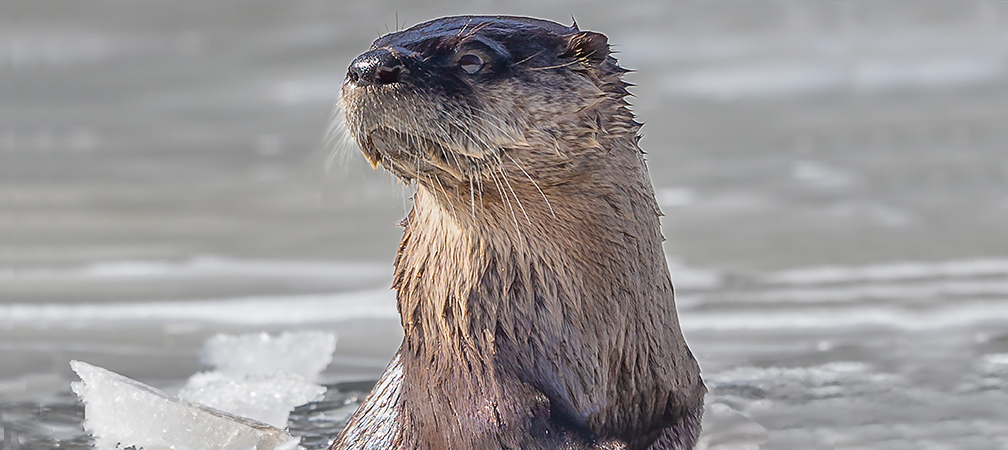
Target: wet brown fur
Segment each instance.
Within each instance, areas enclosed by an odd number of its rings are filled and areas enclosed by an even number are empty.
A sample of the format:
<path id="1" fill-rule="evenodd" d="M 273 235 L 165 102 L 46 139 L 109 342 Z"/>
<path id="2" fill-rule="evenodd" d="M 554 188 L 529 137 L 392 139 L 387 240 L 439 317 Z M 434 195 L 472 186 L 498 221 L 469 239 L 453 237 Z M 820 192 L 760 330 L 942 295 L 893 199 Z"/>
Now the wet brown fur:
<path id="1" fill-rule="evenodd" d="M 573 29 L 557 39 L 557 67 L 515 63 L 518 75 L 475 90 L 478 107 L 428 95 L 401 85 L 383 92 L 345 85 L 341 102 L 348 129 L 372 163 L 386 168 L 417 187 L 397 257 L 394 282 L 405 338 L 396 361 L 332 448 L 369 448 L 370 435 L 380 434 L 379 446 L 424 449 L 543 448 L 693 448 L 705 391 L 697 365 L 680 332 L 660 234 L 659 212 L 638 140 L 639 127 L 626 101 L 628 87 L 603 35 Z M 377 413 L 395 425 L 368 423 Z"/>

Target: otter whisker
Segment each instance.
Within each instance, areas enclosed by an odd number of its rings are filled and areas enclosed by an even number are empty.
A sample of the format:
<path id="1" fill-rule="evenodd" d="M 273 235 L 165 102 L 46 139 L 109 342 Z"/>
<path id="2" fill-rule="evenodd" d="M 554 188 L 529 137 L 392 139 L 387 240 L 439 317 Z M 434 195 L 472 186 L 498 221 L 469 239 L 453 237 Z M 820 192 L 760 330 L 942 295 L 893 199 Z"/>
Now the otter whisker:
<path id="1" fill-rule="evenodd" d="M 520 200 L 514 190 L 509 181 L 503 165 L 502 160 L 500 165 L 501 173 L 501 178 L 504 180 L 515 199 L 525 218 L 529 226 L 532 225 L 529 217 L 524 209 L 522 204 Z"/>
<path id="2" fill-rule="evenodd" d="M 397 183 L 402 187 L 401 189 L 401 193 L 402 203 L 404 214 L 409 212 L 408 206 L 406 200 L 406 188 L 408 185 L 404 183 Z"/>
<path id="3" fill-rule="evenodd" d="M 455 117 L 466 121 L 460 123 L 475 123 L 479 127 L 472 132 L 478 133 L 470 139 L 483 141 L 487 145 L 487 149 L 491 150 L 493 146 L 488 145 L 480 136 L 496 135 L 509 141 L 514 140 L 521 136 L 521 132 L 515 130 L 527 129 L 528 127 L 523 118 L 513 118 L 509 112 L 502 111 L 492 114 L 485 110 L 477 107 L 469 106 L 466 117 Z M 519 120 L 518 124 L 508 124 L 502 121 L 508 118 Z M 491 133 L 491 129 L 496 133 Z"/>
<path id="4" fill-rule="evenodd" d="M 542 54 L 542 51 L 539 51 L 526 58 L 522 60 L 512 64 L 512 67 L 520 65 Z"/>
<path id="5" fill-rule="evenodd" d="M 542 197 L 547 205 L 554 219 L 556 219 L 556 215 L 548 199 L 537 183 L 523 167 L 506 152 L 502 152 L 503 155 L 507 157 L 510 161 L 522 171 L 529 180 L 535 187 Z"/>
<path id="6" fill-rule="evenodd" d="M 501 164 L 500 158 L 495 154 L 499 153 L 499 149 L 487 142 L 483 137 L 484 133 L 473 132 L 468 130 L 462 130 L 470 140 L 483 147 L 484 150 L 495 156 L 499 164 Z M 521 202 L 510 183 L 501 165 L 501 177 L 515 199 L 527 222 L 531 225 L 531 221 Z M 501 183 L 494 177 L 494 181 L 497 186 L 502 199 L 505 201 L 512 214 L 516 227 L 518 227 L 516 214 L 508 196 Z M 484 120 L 475 120 L 467 116 L 462 123 L 477 123 L 483 126 L 491 126 L 496 128 L 503 134 L 508 134 L 506 130 L 496 123 Z M 463 112 L 457 113 L 456 116 L 464 114 L 468 116 L 475 116 L 477 112 L 485 116 L 487 114 L 483 111 L 475 108 L 471 108 Z M 445 135 L 450 137 L 453 142 L 458 142 L 453 134 L 445 132 Z M 480 194 L 481 209 L 485 208 L 482 197 L 482 186 Z M 475 201 L 471 198 L 473 213 L 475 215 Z M 554 214 L 551 206 L 547 200 L 546 202 L 552 214 Z M 434 124 L 439 128 L 443 130 L 445 129 L 439 124 Z M 452 123 L 457 123 L 459 119 L 457 119 Z M 490 175 L 494 176 L 491 169 Z M 458 143 L 459 147 L 464 144 Z"/>
<path id="7" fill-rule="evenodd" d="M 356 142 L 346 122 L 342 107 L 337 103 L 336 107 L 330 114 L 329 126 L 326 133 L 324 141 L 324 146 L 331 149 L 323 167 L 326 174 L 330 173 L 333 165 L 338 155 L 342 157 L 343 167 L 351 154 L 351 149 L 358 147 Z"/>
<path id="8" fill-rule="evenodd" d="M 483 201 L 483 190 L 482 177 L 478 176 L 479 172 L 481 169 L 477 167 L 474 172 L 470 176 L 472 180 L 473 176 L 476 180 L 477 187 L 479 191 L 480 208 L 482 212 L 485 208 Z"/>
<path id="9" fill-rule="evenodd" d="M 578 64 L 584 62 L 580 59 L 577 59 L 561 64 L 550 66 L 536 67 L 523 69 L 529 71 L 535 71 L 555 69 L 567 67 Z"/>
<path id="10" fill-rule="evenodd" d="M 464 38 L 475 35 L 476 33 L 490 25 L 490 22 L 485 22 L 479 25 L 478 25 L 471 30 L 463 36 L 462 33 L 465 29 L 463 26 L 463 30 L 460 30 L 459 36 Z M 466 26 L 468 26 L 468 22 Z"/>
<path id="11" fill-rule="evenodd" d="M 414 160 L 416 164 L 415 170 L 417 175 L 421 175 L 421 164 L 423 161 L 420 155 L 410 152 L 412 155 Z M 407 148 L 417 148 L 416 142 L 410 143 L 411 137 L 410 135 L 406 135 Z"/>
<path id="12" fill-rule="evenodd" d="M 472 21 L 470 18 L 462 27 L 460 27 L 459 31 L 456 35 L 456 37 L 461 38 Z"/>
<path id="13" fill-rule="evenodd" d="M 467 129 L 459 129 L 465 137 L 469 140 L 482 145 L 484 149 L 488 150 L 492 149 L 492 146 L 484 140 L 482 136 Z M 476 117 L 462 117 L 452 116 L 452 123 L 482 123 L 482 120 L 474 120 Z M 465 151 L 467 147 L 460 143 L 458 143 L 460 150 Z M 447 135 L 452 136 L 452 140 L 455 141 L 454 135 L 446 132 Z M 443 130 L 445 129 L 439 124 L 436 125 Z M 463 112 L 463 113 L 468 115 L 467 112 Z"/>
<path id="14" fill-rule="evenodd" d="M 505 194 L 502 187 L 493 170 L 492 169 L 487 171 L 488 173 L 494 181 L 502 201 L 509 209 L 514 222 L 515 228 L 519 236 L 521 236 L 520 228 L 513 208 L 510 202 L 510 199 Z"/>
<path id="15" fill-rule="evenodd" d="M 444 135 L 449 136 L 449 138 L 452 142 L 450 143 L 456 148 L 462 144 L 458 143 L 454 136 L 449 133 L 439 124 L 435 123 L 436 126 L 441 130 Z M 464 176 L 465 172 L 462 167 L 461 163 L 457 157 L 456 152 L 452 151 L 448 151 L 451 155 L 454 160 L 460 176 Z M 445 146 L 441 145 L 442 154 L 446 153 Z M 447 155 L 445 155 L 445 159 L 447 162 Z"/>
<path id="16" fill-rule="evenodd" d="M 470 199 L 472 220 L 475 224 L 476 219 L 475 214 L 475 201 L 474 194 L 473 178 L 470 174 L 468 177 Z"/>
<path id="17" fill-rule="evenodd" d="M 434 176 L 424 175 L 428 180 L 429 184 L 432 177 L 440 188 L 444 196 L 444 202 L 448 204 L 451 210 L 453 216 L 456 222 L 459 222 L 459 219 L 455 210 L 454 203 L 449 196 L 443 185 L 442 185 L 440 180 L 438 176 Z"/>
<path id="18" fill-rule="evenodd" d="M 463 181 L 466 176 L 466 174 L 458 157 L 456 153 L 452 151 L 449 151 L 448 154 L 450 154 L 452 160 L 454 160 L 455 165 L 461 178 L 459 181 Z"/>

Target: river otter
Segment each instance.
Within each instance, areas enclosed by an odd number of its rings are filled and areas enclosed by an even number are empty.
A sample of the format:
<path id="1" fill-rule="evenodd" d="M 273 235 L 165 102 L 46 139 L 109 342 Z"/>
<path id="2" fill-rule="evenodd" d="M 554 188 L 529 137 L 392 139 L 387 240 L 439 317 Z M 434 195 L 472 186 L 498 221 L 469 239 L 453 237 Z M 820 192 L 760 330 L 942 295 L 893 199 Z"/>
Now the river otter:
<path id="1" fill-rule="evenodd" d="M 348 132 L 374 167 L 381 166 L 416 188 L 395 265 L 394 286 L 406 338 L 380 381 L 333 443 L 330 449 L 690 449 L 698 438 L 705 391 L 698 366 L 680 331 L 660 233 L 659 211 L 638 142 L 640 128 L 626 102 L 625 71 L 610 54 L 607 36 L 543 20 L 514 17 L 463 16 L 442 18 L 382 36 L 350 65 L 338 105 Z"/>

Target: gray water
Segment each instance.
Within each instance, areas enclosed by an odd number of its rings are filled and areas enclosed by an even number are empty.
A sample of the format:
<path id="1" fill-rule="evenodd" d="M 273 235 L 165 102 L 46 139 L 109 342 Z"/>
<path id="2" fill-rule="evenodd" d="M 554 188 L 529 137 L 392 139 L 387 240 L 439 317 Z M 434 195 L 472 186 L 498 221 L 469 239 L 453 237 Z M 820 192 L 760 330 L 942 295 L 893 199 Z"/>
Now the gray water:
<path id="1" fill-rule="evenodd" d="M 368 167 L 352 148 L 339 149 L 334 160 L 324 138 L 330 110 L 349 61 L 385 30 L 448 14 L 501 13 L 538 16 L 606 33 L 630 74 L 650 169 L 664 212 L 663 227 L 684 330 L 708 383 L 707 443 L 765 448 L 1008 449 L 1008 132 L 1008 3 L 997 1 L 766 1 L 513 2 L 506 7 L 488 2 L 176 1 L 33 0 L 0 2 L 0 421 L 9 448 L 86 448 L 80 407 L 69 392 L 69 359 L 81 359 L 171 391 L 201 367 L 196 354 L 204 339 L 216 333 L 324 329 L 340 334 L 335 360 L 326 373 L 328 400 L 301 408 L 292 416 L 291 429 L 313 449 L 325 445 L 402 339 L 386 289 L 410 190 Z M 315 315 L 317 298 L 361 304 L 364 312 Z M 262 304 L 292 305 L 272 317 L 245 320 Z"/>

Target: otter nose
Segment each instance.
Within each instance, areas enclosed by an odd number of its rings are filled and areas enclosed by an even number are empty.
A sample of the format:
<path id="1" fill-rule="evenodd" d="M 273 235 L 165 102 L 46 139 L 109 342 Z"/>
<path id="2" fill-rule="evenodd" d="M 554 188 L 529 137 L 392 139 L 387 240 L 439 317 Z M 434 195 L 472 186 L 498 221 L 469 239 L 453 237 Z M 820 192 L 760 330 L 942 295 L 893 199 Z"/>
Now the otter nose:
<path id="1" fill-rule="evenodd" d="M 398 82 L 406 69 L 399 58 L 392 50 L 385 48 L 379 48 L 359 55 L 351 64 L 348 70 L 348 78 L 359 86 L 370 85 L 385 85 Z"/>

